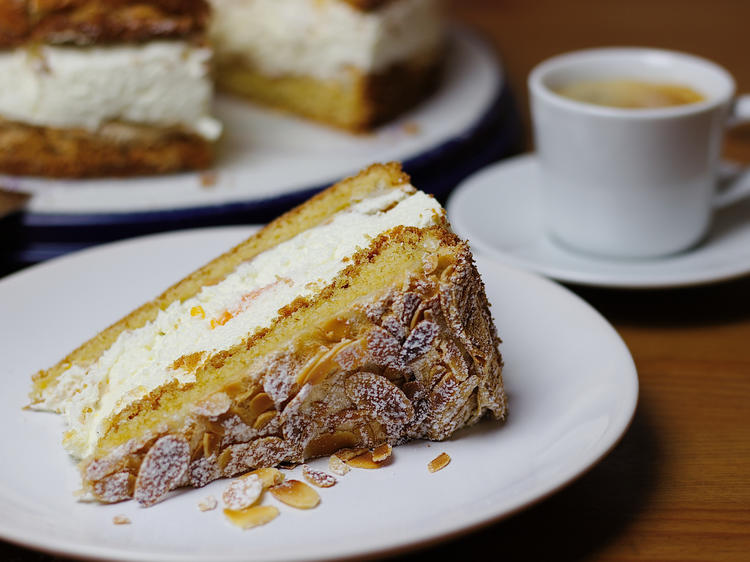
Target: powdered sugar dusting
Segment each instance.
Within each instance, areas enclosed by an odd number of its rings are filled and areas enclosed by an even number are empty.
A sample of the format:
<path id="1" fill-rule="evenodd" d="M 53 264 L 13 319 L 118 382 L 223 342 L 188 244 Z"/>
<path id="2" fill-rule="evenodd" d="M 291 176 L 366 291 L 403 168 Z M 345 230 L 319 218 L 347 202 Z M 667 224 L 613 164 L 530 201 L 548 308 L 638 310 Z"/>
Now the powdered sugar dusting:
<path id="1" fill-rule="evenodd" d="M 245 443 L 229 446 L 225 451 L 229 457 L 226 465 L 224 468 L 224 475 L 229 476 L 244 472 L 253 468 L 266 467 L 271 467 L 286 459 L 288 452 L 285 442 L 276 436 L 257 439 L 250 443 Z"/>
<path id="2" fill-rule="evenodd" d="M 119 472 L 108 477 L 98 482 L 94 482 L 93 492 L 98 500 L 107 503 L 113 503 L 129 499 L 132 495 L 133 491 L 134 479 L 133 475 L 128 472 Z"/>
<path id="3" fill-rule="evenodd" d="M 254 504 L 260 496 L 263 490 L 263 485 L 259 477 L 253 473 L 247 476 L 248 477 L 233 480 L 225 490 L 222 495 L 222 499 L 226 507 L 233 510 L 241 510 Z"/>
<path id="4" fill-rule="evenodd" d="M 213 456 L 200 458 L 195 460 L 190 463 L 188 471 L 189 481 L 190 485 L 194 487 L 201 487 L 218 478 L 222 475 L 215 455 L 211 455 Z"/>
<path id="5" fill-rule="evenodd" d="M 230 397 L 225 392 L 218 392 L 201 401 L 194 406 L 193 411 L 194 413 L 211 418 L 215 418 L 228 411 L 232 404 Z"/>
<path id="6" fill-rule="evenodd" d="M 312 469 L 309 465 L 303 465 L 302 470 L 304 478 L 310 483 L 316 486 L 326 488 L 335 485 L 337 481 L 335 477 L 325 472 Z"/>
<path id="7" fill-rule="evenodd" d="M 173 435 L 166 435 L 158 440 L 145 456 L 141 465 L 135 485 L 134 499 L 145 506 L 153 505 L 163 498 L 167 493 L 183 476 L 188 468 L 190 456 L 189 444 L 184 437 Z"/>
<path id="8" fill-rule="evenodd" d="M 366 372 L 361 372 L 349 376 L 345 382 L 347 396 L 354 402 L 358 409 L 364 411 L 378 421 L 385 423 L 408 423 L 414 416 L 414 411 L 411 403 L 401 390 L 382 376 Z"/>
<path id="9" fill-rule="evenodd" d="M 439 333 L 439 326 L 433 322 L 423 320 L 414 328 L 405 341 L 401 350 L 401 358 L 405 363 L 409 363 L 430 350 L 431 345 Z"/>
<path id="10" fill-rule="evenodd" d="M 395 369 L 402 369 L 403 365 L 400 359 L 401 346 L 399 341 L 387 331 L 382 328 L 376 326 L 368 333 L 367 342 L 367 350 L 377 364 Z"/>

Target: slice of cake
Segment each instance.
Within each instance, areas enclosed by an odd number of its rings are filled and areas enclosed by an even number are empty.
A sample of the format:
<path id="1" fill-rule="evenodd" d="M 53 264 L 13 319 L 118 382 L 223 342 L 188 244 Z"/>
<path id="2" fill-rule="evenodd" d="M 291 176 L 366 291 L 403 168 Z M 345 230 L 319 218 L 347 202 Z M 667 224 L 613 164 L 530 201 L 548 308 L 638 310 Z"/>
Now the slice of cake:
<path id="1" fill-rule="evenodd" d="M 189 276 L 82 345 L 56 365 L 33 376 L 32 408 L 62 412 L 68 425 L 62 444 L 80 463 L 84 489 L 100 501 L 111 502 L 133 497 L 149 506 L 177 486 L 204 486 L 209 481 L 249 470 L 331 454 L 343 447 L 372 447 L 419 438 L 439 440 L 487 415 L 503 419 L 505 410 L 498 342 L 485 293 L 467 244 L 450 232 L 443 209 L 434 199 L 414 189 L 396 164 L 376 165 L 332 187 L 269 224 L 266 228 Z"/>
<path id="2" fill-rule="evenodd" d="M 444 37 L 438 0 L 210 0 L 214 11 L 209 34 L 216 50 L 219 86 L 257 101 L 339 127 L 355 130 L 367 129 L 385 121 L 410 108 L 432 91 L 437 84 Z"/>
<path id="3" fill-rule="evenodd" d="M 209 66 L 211 54 L 204 37 L 210 10 L 205 0 L 0 0 L 0 147 L 0 173 L 73 177 L 146 174 L 207 167 L 212 161 L 212 145 L 221 132 L 221 125 L 210 116 L 213 88 Z"/>

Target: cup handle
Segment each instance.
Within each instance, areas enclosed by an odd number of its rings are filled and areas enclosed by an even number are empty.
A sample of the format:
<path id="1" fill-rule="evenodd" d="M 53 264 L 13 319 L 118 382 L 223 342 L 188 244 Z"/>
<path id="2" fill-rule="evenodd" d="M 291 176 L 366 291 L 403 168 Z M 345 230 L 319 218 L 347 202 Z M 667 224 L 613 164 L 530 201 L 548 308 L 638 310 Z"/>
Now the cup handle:
<path id="1" fill-rule="evenodd" d="M 719 208 L 730 206 L 744 198 L 750 196 L 750 170 L 746 166 L 730 163 L 723 163 L 719 172 L 719 187 L 713 201 L 714 207 Z M 732 105 L 730 114 L 727 123 L 729 127 L 750 122 L 750 95 L 746 94 L 736 97 Z"/>

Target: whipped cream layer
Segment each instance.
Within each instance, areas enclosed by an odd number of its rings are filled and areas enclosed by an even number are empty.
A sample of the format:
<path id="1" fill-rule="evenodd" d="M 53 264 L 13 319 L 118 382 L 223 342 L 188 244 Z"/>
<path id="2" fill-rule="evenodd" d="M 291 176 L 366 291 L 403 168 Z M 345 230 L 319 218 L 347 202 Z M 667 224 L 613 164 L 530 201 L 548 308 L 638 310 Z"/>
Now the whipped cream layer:
<path id="1" fill-rule="evenodd" d="M 269 327 L 280 309 L 299 297 L 310 297 L 327 285 L 347 266 L 348 258 L 360 249 L 368 247 L 376 236 L 399 225 L 425 227 L 438 223 L 445 212 L 434 199 L 406 184 L 399 189 L 357 203 L 319 226 L 312 228 L 240 265 L 220 283 L 205 287 L 194 297 L 183 302 L 175 302 L 159 313 L 155 320 L 138 329 L 124 332 L 96 363 L 87 368 L 73 366 L 62 374 L 57 386 L 35 407 L 64 413 L 69 431 L 63 443 L 70 453 L 81 459 L 91 454 L 104 431 L 106 419 L 157 388 L 174 380 L 184 384 L 196 381 L 194 372 L 173 367 L 179 357 L 205 351 L 204 359 L 219 351 L 231 348 L 262 328 Z"/>
<path id="2" fill-rule="evenodd" d="M 155 41 L 142 44 L 86 47 L 56 46 L 28 46 L 0 52 L 0 118 L 33 125 L 60 128 L 83 128 L 95 132 L 102 124 L 112 121 L 162 127 L 175 127 L 198 134 L 209 140 L 217 139 L 221 132 L 221 124 L 210 116 L 213 89 L 209 65 L 212 50 L 181 41 Z"/>
<path id="3" fill-rule="evenodd" d="M 214 13 L 210 33 L 219 57 L 237 56 L 252 66 L 270 75 L 303 75 L 326 79 L 345 77 L 351 68 L 367 73 L 384 69 L 392 64 L 421 54 L 434 52 L 441 44 L 443 37 L 442 22 L 438 0 L 401 0 L 392 2 L 375 11 L 362 11 L 341 0 L 211 0 Z"/>

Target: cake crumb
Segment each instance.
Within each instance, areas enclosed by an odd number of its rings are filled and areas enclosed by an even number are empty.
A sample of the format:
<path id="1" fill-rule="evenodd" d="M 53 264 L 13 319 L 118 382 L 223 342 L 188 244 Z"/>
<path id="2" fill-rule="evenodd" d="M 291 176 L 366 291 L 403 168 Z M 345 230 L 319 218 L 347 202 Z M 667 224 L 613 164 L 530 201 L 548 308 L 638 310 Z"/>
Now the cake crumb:
<path id="1" fill-rule="evenodd" d="M 310 483 L 318 487 L 326 488 L 335 485 L 337 481 L 335 477 L 323 471 L 314 470 L 307 465 L 303 465 L 302 470 L 304 478 Z"/>
<path id="2" fill-rule="evenodd" d="M 329 459 L 329 469 L 336 474 L 340 476 L 344 475 L 350 471 L 350 467 L 342 460 L 334 454 Z"/>
<path id="3" fill-rule="evenodd" d="M 113 517 L 113 524 L 118 525 L 127 525 L 131 524 L 131 520 L 127 517 L 124 515 L 117 515 Z"/>
<path id="4" fill-rule="evenodd" d="M 203 188 L 209 188 L 213 187 L 217 184 L 218 180 L 218 173 L 214 171 L 207 171 L 200 174 L 200 183 Z"/>
<path id="5" fill-rule="evenodd" d="M 428 468 L 429 472 L 433 473 L 438 471 L 442 469 L 446 466 L 451 462 L 451 457 L 447 453 L 443 452 L 438 456 L 434 459 L 428 463 Z"/>
<path id="6" fill-rule="evenodd" d="M 418 123 L 414 121 L 408 121 L 403 124 L 403 131 L 410 135 L 416 135 L 420 133 L 420 127 Z"/>
<path id="7" fill-rule="evenodd" d="M 211 496 L 207 496 L 201 500 L 198 504 L 198 509 L 202 512 L 210 511 L 215 509 L 217 507 L 218 503 L 215 497 Z"/>

